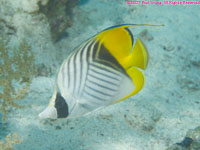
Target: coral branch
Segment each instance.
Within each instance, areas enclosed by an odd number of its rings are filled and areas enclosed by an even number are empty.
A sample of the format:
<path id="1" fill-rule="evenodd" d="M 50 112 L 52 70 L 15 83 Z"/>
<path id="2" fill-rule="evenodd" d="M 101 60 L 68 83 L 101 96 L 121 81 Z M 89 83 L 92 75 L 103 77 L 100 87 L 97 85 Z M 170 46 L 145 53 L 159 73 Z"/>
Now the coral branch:
<path id="1" fill-rule="evenodd" d="M 1 141 L 0 142 L 0 150 L 13 150 L 13 146 L 14 144 L 18 144 L 22 143 L 22 140 L 18 138 L 18 134 L 16 133 L 12 133 L 14 134 L 8 134 L 5 140 L 7 142 Z"/>
<path id="2" fill-rule="evenodd" d="M 21 42 L 18 48 L 12 49 L 9 48 L 9 40 L 0 39 L 0 92 L 0 111 L 3 112 L 4 116 L 3 117 L 4 121 L 5 121 L 7 114 L 10 110 L 12 107 L 21 108 L 23 107 L 14 101 L 24 99 L 28 92 L 31 81 L 31 80 L 36 73 L 36 68 L 34 62 L 34 56 L 31 50 L 31 48 L 25 40 Z"/>

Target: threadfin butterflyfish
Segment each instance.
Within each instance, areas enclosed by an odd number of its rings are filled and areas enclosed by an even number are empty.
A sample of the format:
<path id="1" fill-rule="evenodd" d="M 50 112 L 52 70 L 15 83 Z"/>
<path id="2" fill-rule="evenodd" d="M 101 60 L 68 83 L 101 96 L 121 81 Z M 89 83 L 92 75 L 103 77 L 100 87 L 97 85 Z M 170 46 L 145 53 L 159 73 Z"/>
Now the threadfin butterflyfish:
<path id="1" fill-rule="evenodd" d="M 68 56 L 61 66 L 57 75 L 55 91 L 47 108 L 39 114 L 39 118 L 54 118 L 77 117 L 86 114 L 95 110 L 121 101 L 139 92 L 143 88 L 145 81 L 145 77 L 141 70 L 145 70 L 148 63 L 148 53 L 146 48 L 142 41 L 138 37 L 135 43 L 134 42 L 132 33 L 127 27 L 136 26 L 158 26 L 145 24 L 143 25 L 123 24 L 123 25 L 114 26 L 106 29 L 91 38 L 83 43 Z"/>

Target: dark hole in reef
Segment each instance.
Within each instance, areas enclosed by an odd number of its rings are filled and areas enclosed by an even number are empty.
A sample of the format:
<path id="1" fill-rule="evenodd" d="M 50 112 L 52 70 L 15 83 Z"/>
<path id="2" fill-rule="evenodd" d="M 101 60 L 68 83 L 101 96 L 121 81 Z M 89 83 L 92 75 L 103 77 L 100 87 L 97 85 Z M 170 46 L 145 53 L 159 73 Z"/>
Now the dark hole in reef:
<path id="1" fill-rule="evenodd" d="M 62 40 L 63 39 L 68 37 L 68 33 L 65 31 L 62 33 L 61 33 L 55 42 L 58 42 Z"/>
<path id="2" fill-rule="evenodd" d="M 40 10 L 39 11 L 44 14 L 47 18 L 50 26 L 52 41 L 55 42 L 59 41 L 59 39 L 61 39 L 63 32 L 65 32 L 68 27 L 72 26 L 73 20 L 73 13 L 72 9 L 77 5 L 78 5 L 79 0 L 49 0 L 49 1 L 44 7 L 40 1 L 38 4 L 40 8 Z M 66 37 L 65 35 L 64 37 Z"/>
<path id="3" fill-rule="evenodd" d="M 177 143 L 176 144 L 186 148 L 189 148 L 193 141 L 193 139 L 187 137 L 183 139 L 185 140 L 181 141 L 183 142 Z"/>

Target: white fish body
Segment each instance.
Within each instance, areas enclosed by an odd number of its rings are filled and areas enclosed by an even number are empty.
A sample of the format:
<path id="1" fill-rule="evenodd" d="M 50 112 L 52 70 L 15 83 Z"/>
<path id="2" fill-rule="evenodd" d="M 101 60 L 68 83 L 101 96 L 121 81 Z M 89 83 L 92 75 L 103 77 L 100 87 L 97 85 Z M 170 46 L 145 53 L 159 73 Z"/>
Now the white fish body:
<path id="1" fill-rule="evenodd" d="M 120 25 L 122 26 L 112 27 L 98 34 L 79 46 L 73 53 L 71 53 L 63 63 L 58 73 L 56 83 L 56 88 L 48 107 L 43 112 L 39 114 L 39 118 L 56 118 L 75 117 L 80 116 L 97 109 L 123 100 L 137 93 L 143 87 L 144 81 L 144 74 L 137 68 L 145 69 L 148 61 L 148 57 L 146 49 L 142 42 L 138 38 L 133 48 L 132 49 L 133 39 L 131 32 L 126 28 L 130 26 L 138 26 L 136 25 Z"/>

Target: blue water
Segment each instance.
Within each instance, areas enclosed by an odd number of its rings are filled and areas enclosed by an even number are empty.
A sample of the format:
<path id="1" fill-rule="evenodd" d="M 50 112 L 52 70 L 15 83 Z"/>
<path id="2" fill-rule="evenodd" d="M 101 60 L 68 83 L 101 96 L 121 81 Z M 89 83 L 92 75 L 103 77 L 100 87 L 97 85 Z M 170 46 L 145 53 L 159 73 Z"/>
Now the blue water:
<path id="1" fill-rule="evenodd" d="M 14 145 L 14 150 L 97 150 L 101 149 L 114 150 L 164 150 L 173 144 L 183 140 L 188 130 L 200 126 L 200 61 L 199 46 L 200 32 L 199 28 L 200 20 L 199 5 L 163 5 L 148 4 L 128 5 L 125 0 L 81 0 L 71 8 L 69 15 L 71 19 L 71 26 L 68 26 L 64 32 L 56 42 L 52 40 L 47 18 L 39 12 L 30 13 L 21 9 L 25 4 L 19 7 L 14 0 L 7 3 L 1 2 L 0 11 L 0 34 L 4 34 L 11 39 L 10 44 L 11 47 L 17 47 L 21 39 L 26 39 L 31 46 L 35 57 L 35 62 L 38 72 L 32 80 L 28 94 L 24 99 L 18 102 L 25 107 L 21 109 L 12 108 L 9 112 L 7 118 L 6 123 L 0 122 L 0 140 L 5 140 L 7 134 L 17 132 L 20 139 L 23 139 L 23 143 Z M 60 66 L 66 57 L 80 44 L 94 35 L 111 26 L 121 24 L 164 24 L 164 26 L 156 27 L 130 27 L 135 40 L 139 36 L 147 48 L 150 58 L 147 70 L 144 73 L 146 77 L 146 82 L 142 91 L 130 98 L 118 104 L 112 105 L 83 117 L 70 119 L 59 119 L 55 120 L 49 119 L 42 120 L 37 116 L 48 104 L 50 98 L 53 93 L 56 75 Z M 30 4 L 25 8 L 29 8 Z M 0 106 L 2 101 L 0 98 Z"/>

